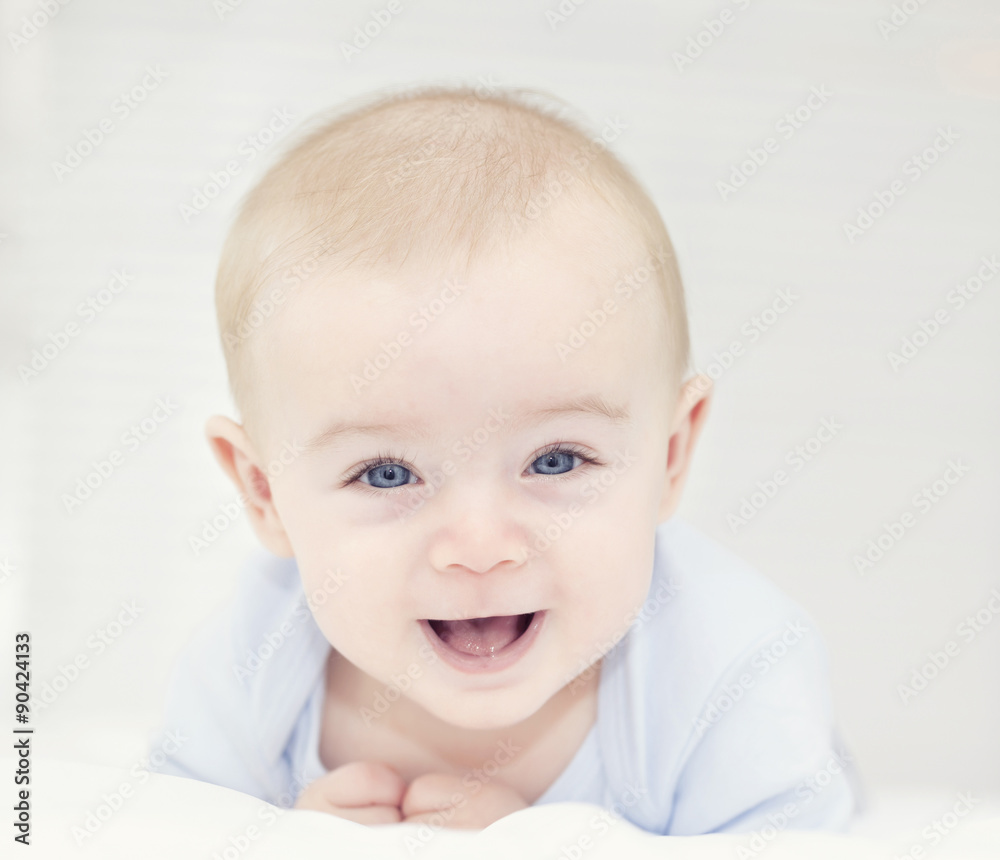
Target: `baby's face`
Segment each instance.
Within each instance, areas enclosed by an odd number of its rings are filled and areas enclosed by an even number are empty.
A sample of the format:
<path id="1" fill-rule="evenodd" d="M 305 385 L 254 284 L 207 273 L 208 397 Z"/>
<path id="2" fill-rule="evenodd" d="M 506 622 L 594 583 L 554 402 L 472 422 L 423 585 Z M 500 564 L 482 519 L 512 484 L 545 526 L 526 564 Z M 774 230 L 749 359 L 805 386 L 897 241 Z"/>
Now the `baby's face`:
<path id="1" fill-rule="evenodd" d="M 558 241 L 528 235 L 509 259 L 478 263 L 458 281 L 434 271 L 379 278 L 364 273 L 312 278 L 284 309 L 267 335 L 268 368 L 263 391 L 269 402 L 264 462 L 287 442 L 315 442 L 271 483 L 273 503 L 301 571 L 305 595 L 335 592 L 313 610 L 316 621 L 336 651 L 387 688 L 408 686 L 407 695 L 441 719 L 470 729 L 510 725 L 530 716 L 623 633 L 645 598 L 651 578 L 655 532 L 665 491 L 670 391 L 663 377 L 663 334 L 651 320 L 653 279 L 629 299 L 613 289 L 616 281 L 650 260 L 640 249 L 624 253 L 606 232 L 566 210 L 552 215 L 562 226 Z M 609 298 L 618 307 L 596 331 L 587 323 Z M 590 335 L 569 348 L 570 334 L 582 328 Z"/>

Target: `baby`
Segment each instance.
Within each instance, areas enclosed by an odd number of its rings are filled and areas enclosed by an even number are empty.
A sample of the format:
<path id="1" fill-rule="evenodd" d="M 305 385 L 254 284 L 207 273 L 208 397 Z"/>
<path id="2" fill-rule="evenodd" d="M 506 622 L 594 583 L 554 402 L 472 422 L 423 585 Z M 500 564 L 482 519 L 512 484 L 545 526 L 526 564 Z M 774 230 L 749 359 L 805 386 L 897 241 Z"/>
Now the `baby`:
<path id="1" fill-rule="evenodd" d="M 231 386 L 242 423 L 211 417 L 206 434 L 265 550 L 245 568 L 234 602 L 190 643 L 173 674 L 162 730 L 184 740 L 161 771 L 227 786 L 286 807 L 321 810 L 368 825 L 408 822 L 477 829 L 526 806 L 561 801 L 591 802 L 657 835 L 744 832 L 763 827 L 843 828 L 854 809 L 850 760 L 839 748 L 830 704 L 825 653 L 812 620 L 762 576 L 674 516 L 711 395 L 705 376 L 687 378 L 689 343 L 682 283 L 668 234 L 652 200 L 607 146 L 608 135 L 590 137 L 560 109 L 530 93 L 436 88 L 371 100 L 314 129 L 272 167 L 247 198 L 225 244 L 217 280 L 217 309 Z"/>

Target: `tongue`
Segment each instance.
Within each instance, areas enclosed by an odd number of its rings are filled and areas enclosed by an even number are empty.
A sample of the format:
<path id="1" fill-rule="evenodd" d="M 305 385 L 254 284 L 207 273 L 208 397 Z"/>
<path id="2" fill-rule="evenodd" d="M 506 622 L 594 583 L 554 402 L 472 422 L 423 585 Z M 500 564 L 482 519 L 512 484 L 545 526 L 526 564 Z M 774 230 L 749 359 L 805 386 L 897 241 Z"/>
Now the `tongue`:
<path id="1" fill-rule="evenodd" d="M 461 652 L 477 656 L 491 656 L 512 642 L 524 632 L 530 615 L 497 616 L 460 620 L 438 620 L 430 622 L 437 635 L 450 647 Z"/>

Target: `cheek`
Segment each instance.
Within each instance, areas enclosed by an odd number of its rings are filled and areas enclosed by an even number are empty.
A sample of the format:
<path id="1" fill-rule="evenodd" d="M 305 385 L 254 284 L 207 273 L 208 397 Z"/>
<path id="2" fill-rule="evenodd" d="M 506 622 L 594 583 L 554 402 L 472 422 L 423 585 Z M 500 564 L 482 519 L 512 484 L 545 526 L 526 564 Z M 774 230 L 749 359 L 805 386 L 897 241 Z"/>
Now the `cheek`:
<path id="1" fill-rule="evenodd" d="M 583 623 L 605 631 L 618 625 L 626 623 L 625 619 L 646 597 L 650 586 L 652 571 L 652 560 L 635 554 L 608 553 L 602 556 L 591 554 L 586 561 L 590 568 L 574 582 L 571 594 L 567 595 L 569 604 Z"/>
<path id="2" fill-rule="evenodd" d="M 655 521 L 651 519 L 647 508 L 625 493 L 615 497 L 609 492 L 606 497 L 610 503 L 601 509 L 594 509 L 589 516 L 580 520 L 576 539 L 559 560 L 559 572 L 565 605 L 571 608 L 581 627 L 605 634 L 627 625 L 626 617 L 645 600 L 651 581 L 655 546 Z"/>
<path id="3" fill-rule="evenodd" d="M 393 623 L 399 613 L 392 613 L 390 596 L 374 583 L 353 582 L 345 585 L 328 599 L 314 602 L 313 617 L 325 637 L 334 648 L 359 665 L 370 666 L 376 665 L 385 655 L 393 650 L 393 639 L 400 633 L 398 625 Z"/>
<path id="4" fill-rule="evenodd" d="M 302 482 L 302 470 L 293 467 L 270 485 L 274 510 L 288 538 L 301 570 L 310 569 L 322 572 L 327 564 L 335 567 L 343 562 L 332 557 L 330 548 L 338 544 L 335 521 L 329 514 L 323 496 Z"/>

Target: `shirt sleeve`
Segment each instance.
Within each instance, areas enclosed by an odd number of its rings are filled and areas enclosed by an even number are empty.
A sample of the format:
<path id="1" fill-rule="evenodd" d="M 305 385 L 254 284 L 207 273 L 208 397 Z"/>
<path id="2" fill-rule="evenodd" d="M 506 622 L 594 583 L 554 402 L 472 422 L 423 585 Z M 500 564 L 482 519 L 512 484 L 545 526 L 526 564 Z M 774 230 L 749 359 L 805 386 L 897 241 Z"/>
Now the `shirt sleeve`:
<path id="1" fill-rule="evenodd" d="M 244 727 L 244 719 L 250 705 L 248 692 L 231 668 L 240 665 L 236 659 L 232 607 L 228 607 L 199 631 L 177 659 L 169 681 L 161 726 L 150 747 L 151 769 L 159 773 L 191 778 L 234 789 L 265 799 L 268 792 L 266 775 Z"/>
<path id="2" fill-rule="evenodd" d="M 846 829 L 855 809 L 854 770 L 850 755 L 840 745 L 833 721 L 825 650 L 812 620 L 803 615 L 788 621 L 783 629 L 771 631 L 743 652 L 722 676 L 702 706 L 687 747 L 688 754 L 679 774 L 668 833 L 682 835 L 798 829 Z"/>

